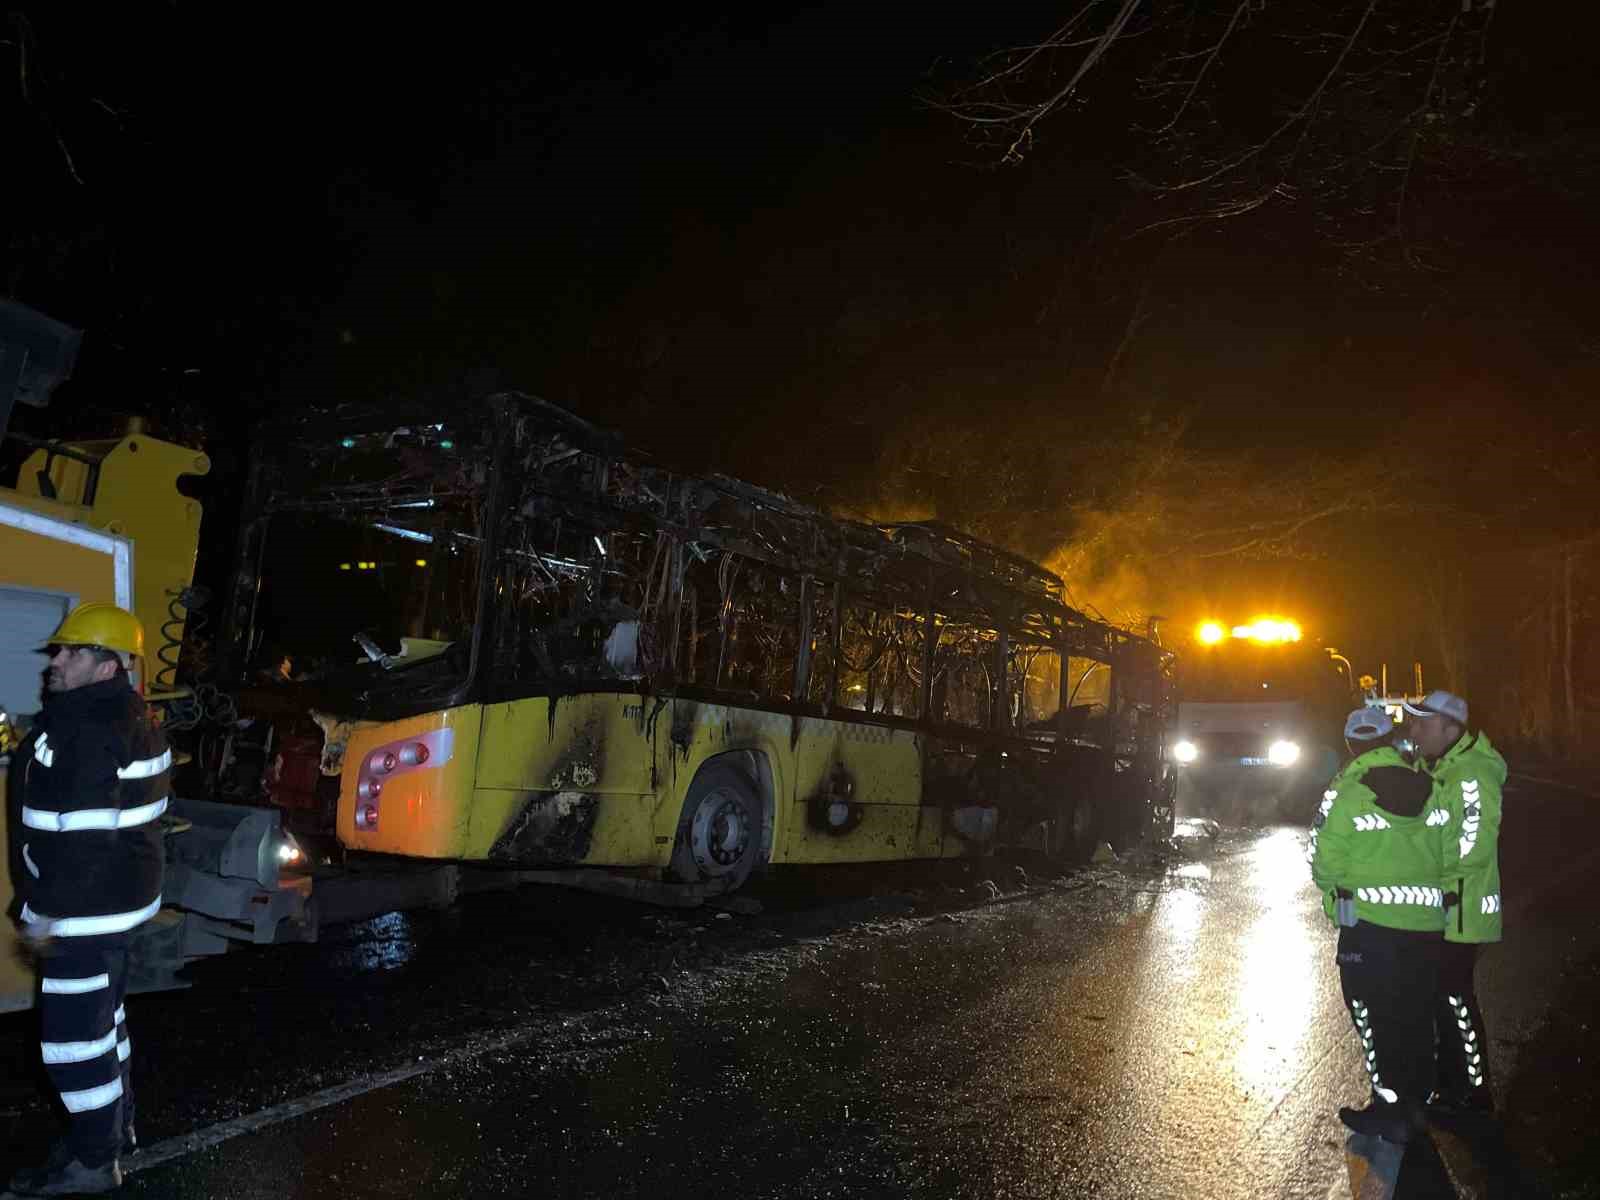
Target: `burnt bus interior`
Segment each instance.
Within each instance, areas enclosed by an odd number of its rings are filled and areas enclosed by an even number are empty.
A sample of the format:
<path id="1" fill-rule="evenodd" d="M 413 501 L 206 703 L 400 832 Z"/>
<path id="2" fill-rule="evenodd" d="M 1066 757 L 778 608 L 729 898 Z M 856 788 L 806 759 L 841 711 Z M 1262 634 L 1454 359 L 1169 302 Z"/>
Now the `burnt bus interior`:
<path id="1" fill-rule="evenodd" d="M 606 689 L 734 703 L 785 713 L 914 728 L 924 735 L 929 803 L 994 803 L 1014 830 L 1058 818 L 1062 795 L 1076 796 L 1072 838 L 1125 840 L 1171 815 L 1163 739 L 1173 704 L 1173 656 L 1150 640 L 1088 617 L 1067 605 L 1061 580 L 1026 560 L 935 523 L 872 524 L 840 519 L 728 476 L 686 476 L 626 448 L 613 436 L 554 404 L 518 393 L 398 416 L 349 410 L 278 426 L 258 439 L 222 653 L 242 713 L 261 718 L 237 735 L 218 766 L 224 793 L 261 795 L 326 825 L 338 783 L 314 773 L 322 738 L 305 713 L 388 719 L 465 702 Z"/>

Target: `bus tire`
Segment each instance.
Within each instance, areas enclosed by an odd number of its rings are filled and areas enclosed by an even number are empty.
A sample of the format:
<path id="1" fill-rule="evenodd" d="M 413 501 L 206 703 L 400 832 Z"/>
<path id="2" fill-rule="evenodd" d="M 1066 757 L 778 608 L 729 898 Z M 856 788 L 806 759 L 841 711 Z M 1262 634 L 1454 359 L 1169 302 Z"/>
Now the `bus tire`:
<path id="1" fill-rule="evenodd" d="M 1061 797 L 1057 804 L 1055 817 L 1050 822 L 1049 856 L 1064 862 L 1079 862 L 1087 860 L 1095 849 L 1100 828 L 1099 815 L 1092 791 L 1086 789 L 1072 791 Z"/>
<path id="2" fill-rule="evenodd" d="M 1148 831 L 1151 838 L 1156 841 L 1170 839 L 1175 834 L 1177 779 L 1170 776 L 1154 783 L 1148 803 L 1149 820 Z"/>
<path id="3" fill-rule="evenodd" d="M 745 882 L 762 857 L 765 838 L 765 808 L 755 782 L 744 772 L 731 764 L 713 762 L 701 768 L 691 783 L 682 808 L 668 873 L 674 881 L 689 883 L 722 882 L 726 891 L 735 890 Z"/>

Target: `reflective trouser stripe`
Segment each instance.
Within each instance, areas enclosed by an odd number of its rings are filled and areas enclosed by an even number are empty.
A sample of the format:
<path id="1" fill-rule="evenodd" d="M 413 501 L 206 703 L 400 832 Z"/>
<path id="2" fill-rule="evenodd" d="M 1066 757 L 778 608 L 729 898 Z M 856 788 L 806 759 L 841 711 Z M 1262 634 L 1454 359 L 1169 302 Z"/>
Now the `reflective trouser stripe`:
<path id="1" fill-rule="evenodd" d="M 1482 1046 L 1472 1022 L 1470 1011 L 1464 997 L 1451 995 L 1447 997 L 1455 1016 L 1462 1047 L 1463 1059 L 1469 1082 L 1474 1087 L 1480 1087 L 1485 1083 L 1482 1060 Z"/>
<path id="2" fill-rule="evenodd" d="M 1370 1015 L 1367 1006 L 1359 1000 L 1351 999 L 1352 1015 L 1363 1049 L 1365 1063 L 1374 1090 L 1380 1093 L 1384 1091 L 1378 1069 L 1376 1051 L 1370 1023 Z"/>
<path id="3" fill-rule="evenodd" d="M 41 977 L 41 991 L 46 994 L 57 994 L 61 995 L 82 994 L 108 988 L 110 983 L 108 974 L 102 973 L 97 975 L 79 978 L 63 978 Z"/>
<path id="4" fill-rule="evenodd" d="M 41 1042 L 43 1062 L 47 1064 L 60 1064 L 85 1062 L 105 1054 L 114 1048 L 117 1041 L 117 1032 L 114 1028 L 106 1034 L 94 1040 L 66 1042 Z"/>
<path id="5" fill-rule="evenodd" d="M 118 1041 L 117 1046 L 117 1055 L 119 1062 L 126 1062 L 131 1054 L 131 1041 L 125 1037 Z"/>
<path id="6" fill-rule="evenodd" d="M 109 1083 L 95 1087 L 74 1091 L 64 1091 L 60 1093 L 61 1100 L 68 1111 L 75 1114 L 101 1109 L 113 1103 L 123 1095 L 123 1085 L 120 1076 Z"/>

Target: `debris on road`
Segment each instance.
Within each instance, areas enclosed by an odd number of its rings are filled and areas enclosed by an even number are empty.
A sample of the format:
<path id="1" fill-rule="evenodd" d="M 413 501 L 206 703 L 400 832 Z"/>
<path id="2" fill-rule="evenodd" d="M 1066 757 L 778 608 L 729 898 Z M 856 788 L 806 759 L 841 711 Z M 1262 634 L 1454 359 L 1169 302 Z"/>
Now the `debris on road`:
<path id="1" fill-rule="evenodd" d="M 735 895 L 722 897 L 706 901 L 706 907 L 718 910 L 722 917 L 729 914 L 748 915 L 758 915 L 764 910 L 760 901 L 748 896 Z"/>

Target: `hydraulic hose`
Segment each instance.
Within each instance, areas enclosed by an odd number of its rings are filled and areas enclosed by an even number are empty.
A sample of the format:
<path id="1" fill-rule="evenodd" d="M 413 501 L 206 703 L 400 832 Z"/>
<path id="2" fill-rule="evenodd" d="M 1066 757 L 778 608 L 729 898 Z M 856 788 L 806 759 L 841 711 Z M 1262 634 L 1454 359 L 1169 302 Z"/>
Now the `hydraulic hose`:
<path id="1" fill-rule="evenodd" d="M 187 627 L 187 635 L 193 637 L 204 627 L 205 617 L 202 611 L 209 602 L 211 596 L 207 588 L 192 586 L 168 591 L 168 618 L 159 628 L 161 643 L 154 655 L 159 664 L 152 681 L 159 690 L 170 690 L 175 688 L 181 650 Z"/>

